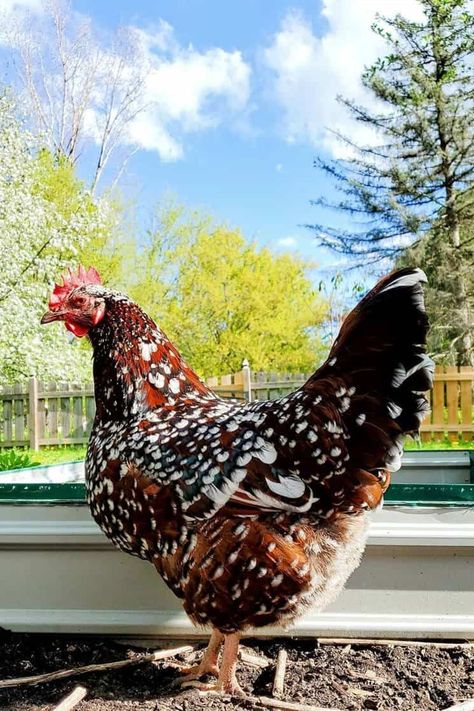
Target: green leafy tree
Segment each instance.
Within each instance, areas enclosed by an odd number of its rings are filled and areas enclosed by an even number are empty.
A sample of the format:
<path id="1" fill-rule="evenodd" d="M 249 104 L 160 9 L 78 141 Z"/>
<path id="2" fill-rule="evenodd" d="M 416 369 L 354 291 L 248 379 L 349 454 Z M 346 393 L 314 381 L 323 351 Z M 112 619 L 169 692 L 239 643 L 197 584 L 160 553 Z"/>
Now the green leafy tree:
<path id="1" fill-rule="evenodd" d="M 314 289 L 308 276 L 308 264 L 290 255 L 276 255 L 267 249 L 258 249 L 238 232 L 223 225 L 217 225 L 199 213 L 187 212 L 180 206 L 169 206 L 160 212 L 157 222 L 140 257 L 137 273 L 140 277 L 131 290 L 136 299 L 157 321 L 164 330 L 177 344 L 187 359 L 201 374 L 215 375 L 239 370 L 243 359 L 248 358 L 254 370 L 305 371 L 314 369 L 321 355 L 322 347 L 319 338 L 319 328 L 325 316 L 326 303 Z"/>
<path id="2" fill-rule="evenodd" d="M 335 208 L 349 216 L 353 226 L 347 229 L 332 229 L 324 225 L 315 225 L 322 244 L 367 263 L 396 258 L 403 254 L 407 246 L 416 247 L 422 240 L 440 243 L 437 251 L 449 280 L 443 282 L 450 294 L 452 331 L 450 335 L 458 364 L 473 364 L 473 304 L 472 281 L 466 277 L 473 267 L 472 236 L 463 226 L 473 222 L 474 214 L 473 182 L 474 176 L 474 124 L 471 117 L 474 94 L 474 20 L 470 0 L 420 0 L 425 15 L 421 22 L 412 22 L 398 15 L 394 18 L 380 18 L 373 28 L 387 43 L 387 54 L 363 72 L 363 83 L 376 100 L 376 108 L 366 108 L 348 100 L 343 102 L 355 120 L 374 129 L 375 139 L 371 145 L 357 146 L 347 137 L 340 136 L 351 151 L 351 157 L 343 161 L 317 161 L 322 170 L 334 178 L 342 197 L 334 202 L 318 199 L 319 205 Z"/>
<path id="3" fill-rule="evenodd" d="M 108 196 L 106 203 L 102 198 L 102 206 L 103 219 L 101 227 L 95 230 L 92 235 L 78 251 L 77 262 L 86 266 L 93 266 L 99 273 L 104 283 L 110 287 L 125 290 L 130 282 L 130 275 L 135 271 L 137 254 L 137 241 L 131 236 L 136 233 L 135 227 L 129 224 L 132 210 L 126 210 L 121 200 L 117 197 Z"/>
<path id="4" fill-rule="evenodd" d="M 63 328 L 43 329 L 38 322 L 45 309 L 52 284 L 66 266 L 77 260 L 78 253 L 92 237 L 102 233 L 108 223 L 106 204 L 94 201 L 75 176 L 72 166 L 65 160 L 55 161 L 49 153 L 40 150 L 32 137 L 16 119 L 14 101 L 5 93 L 0 99 L 0 242 L 2 253 L 0 264 L 0 382 L 14 382 L 35 374 L 44 379 L 74 380 L 90 374 L 89 354 L 68 339 Z"/>

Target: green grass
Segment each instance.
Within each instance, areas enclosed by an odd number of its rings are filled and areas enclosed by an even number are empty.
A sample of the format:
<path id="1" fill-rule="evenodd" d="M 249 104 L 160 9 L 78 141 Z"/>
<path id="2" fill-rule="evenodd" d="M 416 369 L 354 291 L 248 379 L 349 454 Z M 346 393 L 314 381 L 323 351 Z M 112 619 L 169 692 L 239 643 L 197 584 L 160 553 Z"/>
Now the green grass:
<path id="1" fill-rule="evenodd" d="M 28 456 L 31 461 L 43 465 L 49 465 L 83 459 L 86 454 L 86 446 L 45 447 L 38 451 L 27 449 L 17 450 L 19 454 Z M 405 445 L 405 449 L 410 451 L 417 450 L 474 450 L 474 441 L 458 441 L 452 442 L 446 439 L 437 441 L 419 443 L 407 438 Z M 10 450 L 3 450 L 7 452 Z"/>
<path id="2" fill-rule="evenodd" d="M 52 464 L 66 462 L 84 458 L 86 454 L 86 446 L 60 447 L 42 448 L 38 453 L 31 450 L 24 450 L 33 459 L 43 464 Z M 446 439 L 437 441 L 419 443 L 407 437 L 405 444 L 405 450 L 465 450 L 474 449 L 474 441 L 458 441 L 452 442 Z"/>
<path id="3" fill-rule="evenodd" d="M 0 471 L 5 471 L 23 468 L 29 468 L 38 464 L 28 453 L 13 448 L 0 451 Z"/>
<path id="4" fill-rule="evenodd" d="M 474 450 L 474 440 L 470 441 L 457 440 L 453 442 L 447 439 L 427 442 L 421 442 L 419 443 L 409 438 L 406 439 L 404 449 L 407 450 L 423 450 L 427 451 L 430 450 Z"/>
<path id="5" fill-rule="evenodd" d="M 30 449 L 18 450 L 22 454 L 28 455 L 30 459 L 39 464 L 46 465 L 56 464 L 66 462 L 83 459 L 86 453 L 86 446 L 66 446 L 62 447 L 43 447 L 38 452 Z"/>

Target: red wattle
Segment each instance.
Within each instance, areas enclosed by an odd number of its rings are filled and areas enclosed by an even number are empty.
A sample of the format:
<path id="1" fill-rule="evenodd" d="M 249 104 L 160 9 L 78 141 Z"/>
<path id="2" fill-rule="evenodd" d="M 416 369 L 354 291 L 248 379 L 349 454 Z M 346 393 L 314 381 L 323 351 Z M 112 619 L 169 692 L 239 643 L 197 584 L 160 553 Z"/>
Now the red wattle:
<path id="1" fill-rule="evenodd" d="M 73 333 L 76 336 L 80 338 L 85 336 L 88 332 L 88 328 L 71 321 L 66 321 L 65 323 L 66 329 Z"/>

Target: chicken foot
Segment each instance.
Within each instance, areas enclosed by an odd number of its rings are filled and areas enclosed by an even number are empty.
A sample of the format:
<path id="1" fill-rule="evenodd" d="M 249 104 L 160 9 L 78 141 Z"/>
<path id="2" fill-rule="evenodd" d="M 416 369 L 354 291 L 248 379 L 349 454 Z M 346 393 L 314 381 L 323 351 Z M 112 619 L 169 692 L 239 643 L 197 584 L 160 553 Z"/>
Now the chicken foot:
<path id="1" fill-rule="evenodd" d="M 245 692 L 241 688 L 236 677 L 237 660 L 240 638 L 240 633 L 236 632 L 228 635 L 221 635 L 224 639 L 224 645 L 223 652 L 219 674 L 216 682 L 209 684 L 198 682 L 191 680 L 184 680 L 184 685 L 196 688 L 203 692 L 219 693 L 242 696 L 245 696 Z"/>
<path id="2" fill-rule="evenodd" d="M 179 672 L 186 676 L 179 682 L 184 684 L 208 674 L 218 677 L 219 673 L 218 657 L 220 648 L 224 640 L 224 635 L 216 629 L 213 629 L 208 645 L 199 664 L 189 667 L 181 668 Z"/>

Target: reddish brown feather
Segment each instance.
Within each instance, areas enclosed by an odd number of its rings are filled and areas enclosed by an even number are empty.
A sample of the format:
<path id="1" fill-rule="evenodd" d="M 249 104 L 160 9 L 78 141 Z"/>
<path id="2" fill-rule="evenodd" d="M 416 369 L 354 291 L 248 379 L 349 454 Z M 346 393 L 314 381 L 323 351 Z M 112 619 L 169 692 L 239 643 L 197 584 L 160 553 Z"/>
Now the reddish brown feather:
<path id="1" fill-rule="evenodd" d="M 390 480 L 385 465 L 389 451 L 401 433 L 412 429 L 417 403 L 411 391 L 403 392 L 401 400 L 408 419 L 393 418 L 386 407 L 393 396 L 392 375 L 399 361 L 409 369 L 413 357 L 423 352 L 426 324 L 410 300 L 412 292 L 380 294 L 384 281 L 346 321 L 327 362 L 298 393 L 268 405 L 230 406 L 228 419 L 217 422 L 217 410 L 224 407 L 184 361 L 166 337 L 138 307 L 122 299 L 113 304 L 99 329 L 91 331 L 95 354 L 98 424 L 91 446 L 92 463 L 107 451 L 110 455 L 105 469 L 93 469 L 87 493 L 95 518 L 115 543 L 129 552 L 152 561 L 171 589 L 185 599 L 185 609 L 197 624 L 211 624 L 226 632 L 290 620 L 314 599 L 328 603 L 328 590 L 336 579 L 341 584 L 358 562 L 366 537 L 365 510 L 378 506 Z M 104 428 L 104 446 L 100 436 L 102 423 L 116 423 L 116 441 L 111 444 L 110 430 Z M 259 455 L 256 439 L 267 438 L 272 456 Z M 244 461 L 237 480 L 234 458 Z M 291 513 L 289 507 L 306 507 L 308 511 Z M 305 484 L 304 492 L 298 487 L 298 479 Z"/>

